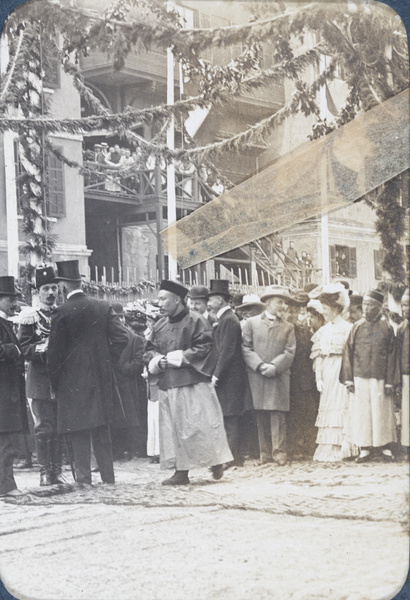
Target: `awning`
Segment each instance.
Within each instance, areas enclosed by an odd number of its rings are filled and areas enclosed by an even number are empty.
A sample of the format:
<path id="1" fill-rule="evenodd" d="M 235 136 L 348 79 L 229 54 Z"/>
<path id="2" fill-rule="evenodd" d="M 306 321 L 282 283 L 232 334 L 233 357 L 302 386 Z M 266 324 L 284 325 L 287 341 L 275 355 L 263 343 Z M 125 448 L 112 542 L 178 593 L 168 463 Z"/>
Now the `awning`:
<path id="1" fill-rule="evenodd" d="M 169 249 L 169 235 L 176 236 L 177 254 L 176 258 L 181 268 L 187 268 L 272 233 L 284 229 L 325 212 L 332 211 L 356 200 L 409 168 L 410 164 L 409 125 L 409 89 L 377 106 L 324 137 L 306 144 L 281 158 L 273 165 L 227 192 L 161 232 L 165 250 Z"/>

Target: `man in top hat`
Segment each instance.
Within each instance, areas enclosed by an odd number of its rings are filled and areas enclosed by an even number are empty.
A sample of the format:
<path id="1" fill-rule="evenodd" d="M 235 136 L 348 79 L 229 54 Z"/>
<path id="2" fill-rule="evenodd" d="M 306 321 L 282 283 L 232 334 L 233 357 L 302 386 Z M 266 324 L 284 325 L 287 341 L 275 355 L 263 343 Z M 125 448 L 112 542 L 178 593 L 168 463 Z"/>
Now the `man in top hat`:
<path id="1" fill-rule="evenodd" d="M 312 458 L 315 450 L 317 431 L 315 425 L 319 404 L 319 394 L 317 390 L 312 361 L 310 357 L 312 348 L 311 333 L 306 325 L 300 321 L 300 313 L 302 309 L 306 308 L 309 301 L 308 293 L 299 291 L 292 293 L 287 301 L 286 320 L 293 325 L 295 330 L 296 348 L 294 359 L 290 369 L 290 407 L 287 424 L 287 448 L 294 458 Z"/>
<path id="2" fill-rule="evenodd" d="M 287 463 L 286 442 L 286 418 L 290 405 L 289 393 L 290 377 L 290 368 L 294 359 L 296 344 L 294 326 L 284 319 L 289 294 L 285 287 L 273 285 L 267 288 L 260 300 L 265 303 L 265 311 L 260 315 L 247 319 L 243 328 L 243 353 L 248 372 L 249 382 L 257 421 L 261 463 L 273 461 L 282 466 Z"/>
<path id="3" fill-rule="evenodd" d="M 13 461 L 14 457 L 13 438 L 15 433 L 28 433 L 28 423 L 26 409 L 24 362 L 22 350 L 9 319 L 14 314 L 17 307 L 17 295 L 13 276 L 1 276 L 0 281 L 0 496 L 17 496 L 23 493 L 18 489 L 13 475 Z"/>
<path id="4" fill-rule="evenodd" d="M 242 342 L 241 327 L 239 320 L 232 310 L 229 302 L 231 297 L 228 280 L 219 279 L 210 281 L 209 304 L 212 311 L 216 316 L 216 326 L 214 330 L 214 345 L 213 352 L 216 363 L 212 378 L 223 413 L 225 430 L 230 448 L 234 458 L 234 465 L 243 466 L 244 458 L 240 446 L 240 433 L 239 424 L 240 416 L 247 410 L 251 408 L 250 397 L 247 393 L 248 385 L 241 347 Z"/>
<path id="5" fill-rule="evenodd" d="M 190 482 L 188 472 L 192 467 L 211 466 L 215 480 L 223 476 L 223 464 L 232 460 L 224 428 L 222 411 L 211 378 L 213 362 L 210 356 L 213 342 L 211 326 L 201 315 L 187 308 L 186 299 L 189 290 L 178 282 L 170 280 L 162 280 L 158 298 L 162 318 L 154 324 L 148 338 L 145 357 L 150 373 L 159 375 L 159 418 L 160 460 L 161 468 L 175 469 L 174 475 L 162 483 L 166 485 L 184 485 Z"/>
<path id="6" fill-rule="evenodd" d="M 56 280 L 60 282 L 67 297 L 66 302 L 58 307 L 52 320 L 47 357 L 47 363 L 52 389 L 56 396 L 58 428 L 59 432 L 70 437 L 75 465 L 76 482 L 80 484 L 91 484 L 91 440 L 102 480 L 107 483 L 115 483 L 109 424 L 113 420 L 114 403 L 119 401 L 113 379 L 112 360 L 118 359 L 128 342 L 127 332 L 112 308 L 108 303 L 87 297 L 81 288 L 81 277 L 76 260 L 57 263 L 58 275 Z"/>
<path id="7" fill-rule="evenodd" d="M 55 279 L 55 273 L 53 267 L 49 266 L 36 269 L 35 276 L 35 286 L 38 292 L 39 308 L 29 307 L 22 310 L 19 316 L 19 323 L 18 338 L 22 347 L 24 357 L 28 364 L 26 383 L 26 392 L 31 401 L 31 410 L 33 414 L 37 459 L 40 466 L 40 486 L 67 483 L 62 474 L 62 440 L 57 431 L 57 406 L 55 398 L 51 396 L 50 383 L 46 365 L 48 344 L 51 326 L 52 315 L 55 308 L 58 294 L 58 285 Z"/>
<path id="8" fill-rule="evenodd" d="M 391 444 L 397 441 L 392 388 L 397 384 L 396 353 L 396 343 L 393 328 L 382 316 L 383 294 L 377 290 L 370 290 L 363 297 L 363 319 L 355 323 L 351 330 L 344 349 L 340 374 L 340 382 L 345 384 L 349 392 L 349 405 L 345 433 L 347 441 L 359 446 L 361 450 L 356 462 L 362 463 L 371 460 L 375 448 L 381 449 L 383 458 L 387 463 L 394 460 L 391 449 Z"/>
<path id="9" fill-rule="evenodd" d="M 192 286 L 189 292 L 189 303 L 190 309 L 195 311 L 202 315 L 206 319 L 207 319 L 212 326 L 215 322 L 215 317 L 208 311 L 208 307 L 209 291 L 207 287 L 198 285 L 199 286 Z"/>

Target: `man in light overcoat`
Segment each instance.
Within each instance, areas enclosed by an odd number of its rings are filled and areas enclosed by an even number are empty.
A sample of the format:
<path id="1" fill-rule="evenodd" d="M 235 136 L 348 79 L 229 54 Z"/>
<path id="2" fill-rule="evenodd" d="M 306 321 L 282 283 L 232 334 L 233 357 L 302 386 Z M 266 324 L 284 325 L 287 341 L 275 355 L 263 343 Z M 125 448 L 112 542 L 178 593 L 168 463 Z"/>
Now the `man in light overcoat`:
<path id="1" fill-rule="evenodd" d="M 246 364 L 253 403 L 256 413 L 261 463 L 274 461 L 278 464 L 282 465 L 287 463 L 286 443 L 286 415 L 290 407 L 290 368 L 294 358 L 296 346 L 295 334 L 293 325 L 284 320 L 284 315 L 286 308 L 286 301 L 289 295 L 286 289 L 276 284 L 268 287 L 260 300 L 265 303 L 265 311 L 260 315 L 247 319 L 243 327 L 243 343 L 242 347 L 244 359 Z"/>

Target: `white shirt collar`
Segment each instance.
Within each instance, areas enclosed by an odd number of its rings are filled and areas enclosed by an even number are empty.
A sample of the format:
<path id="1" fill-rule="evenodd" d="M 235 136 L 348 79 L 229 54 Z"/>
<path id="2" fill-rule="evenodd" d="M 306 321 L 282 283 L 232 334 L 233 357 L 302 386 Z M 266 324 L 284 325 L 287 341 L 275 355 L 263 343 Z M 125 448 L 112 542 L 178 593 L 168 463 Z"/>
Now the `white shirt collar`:
<path id="1" fill-rule="evenodd" d="M 5 320 L 9 320 L 9 316 L 5 313 L 2 311 L 0 311 L 0 317 L 4 319 Z"/>
<path id="2" fill-rule="evenodd" d="M 273 315 L 266 310 L 265 309 L 265 313 L 268 319 L 272 321 L 274 321 L 278 318 L 274 315 Z"/>
<path id="3" fill-rule="evenodd" d="M 207 310 L 203 313 L 202 317 L 203 316 L 206 320 L 208 318 L 209 314 Z"/>
<path id="4" fill-rule="evenodd" d="M 218 311 L 216 315 L 217 319 L 219 319 L 223 313 L 230 309 L 230 306 L 228 305 L 226 306 L 225 306 Z"/>
<path id="5" fill-rule="evenodd" d="M 67 300 L 72 296 L 79 293 L 83 293 L 83 290 L 81 289 L 76 289 L 72 291 L 67 294 Z"/>

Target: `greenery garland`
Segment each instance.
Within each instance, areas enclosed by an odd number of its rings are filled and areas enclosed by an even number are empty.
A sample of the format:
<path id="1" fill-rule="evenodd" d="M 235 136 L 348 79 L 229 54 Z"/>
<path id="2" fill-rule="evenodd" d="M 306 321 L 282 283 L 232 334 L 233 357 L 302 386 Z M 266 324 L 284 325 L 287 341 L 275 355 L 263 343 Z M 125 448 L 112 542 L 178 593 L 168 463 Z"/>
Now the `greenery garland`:
<path id="1" fill-rule="evenodd" d="M 24 227 L 28 238 L 26 251 L 44 258 L 49 255 L 54 242 L 49 233 L 49 224 L 43 212 L 44 190 L 47 186 L 44 164 L 45 149 L 59 155 L 45 133 L 94 131 L 102 128 L 114 130 L 131 144 L 144 146 L 149 151 L 168 160 L 174 157 L 188 158 L 197 164 L 226 150 L 238 151 L 245 145 L 262 139 L 292 113 L 315 114 L 318 119 L 312 130 L 311 139 L 319 137 L 348 122 L 358 114 L 404 90 L 408 83 L 407 38 L 398 28 L 391 14 L 369 13 L 366 4 L 354 7 L 345 3 L 324 4 L 316 2 L 289 12 L 269 16 L 243 25 L 208 29 L 183 29 L 180 15 L 175 11 L 168 11 L 161 0 L 118 0 L 100 14 L 66 6 L 52 0 L 36 0 L 13 12 L 4 29 L 11 43 L 11 57 L 0 87 L 0 129 L 18 131 L 24 172 L 20 182 L 26 191 L 24 205 Z M 119 115 L 111 115 L 86 85 L 78 65 L 79 56 L 97 48 L 112 54 L 116 68 L 121 69 L 129 52 L 143 48 L 172 47 L 175 56 L 183 62 L 185 77 L 198 83 L 198 95 L 175 103 L 147 109 L 129 109 Z M 172 152 L 162 143 L 160 133 L 154 143 L 148 142 L 129 129 L 135 125 L 161 119 L 165 125 L 173 115 L 183 116 L 196 107 L 210 107 L 267 84 L 285 79 L 294 80 L 296 90 L 290 102 L 280 110 L 229 139 L 199 148 L 189 147 Z M 96 112 L 95 116 L 78 119 L 55 120 L 48 116 L 42 91 L 41 49 L 38 42 L 39 25 L 51 41 L 59 32 L 63 39 L 62 50 L 54 45 L 55 52 L 81 95 Z M 336 63 L 343 63 L 346 81 L 349 91 L 345 104 L 332 122 L 320 118 L 317 95 L 319 88 L 335 77 Z M 247 45 L 241 56 L 225 66 L 207 65 L 200 57 L 201 52 L 212 46 L 227 46 L 241 43 Z M 321 53 L 332 58 L 330 67 L 310 86 L 299 79 L 303 69 L 318 62 Z M 260 69 L 259 45 L 264 39 L 272 43 L 276 65 L 270 70 Z M 296 48 L 308 31 L 321 39 L 316 47 L 297 56 Z M 381 222 L 387 217 L 388 209 L 379 208 L 387 199 L 382 193 L 374 203 Z M 19 105 L 23 118 L 10 118 L 9 108 Z M 60 155 L 59 159 L 85 173 L 86 168 Z M 394 261 L 386 264 L 396 277 L 401 276 Z M 399 258 L 399 250 L 395 245 L 393 253 Z"/>

